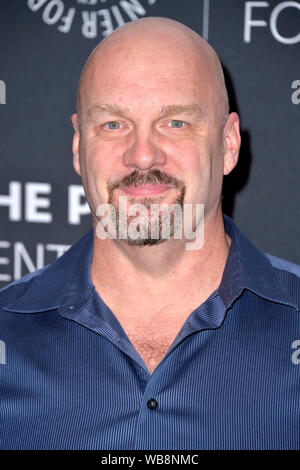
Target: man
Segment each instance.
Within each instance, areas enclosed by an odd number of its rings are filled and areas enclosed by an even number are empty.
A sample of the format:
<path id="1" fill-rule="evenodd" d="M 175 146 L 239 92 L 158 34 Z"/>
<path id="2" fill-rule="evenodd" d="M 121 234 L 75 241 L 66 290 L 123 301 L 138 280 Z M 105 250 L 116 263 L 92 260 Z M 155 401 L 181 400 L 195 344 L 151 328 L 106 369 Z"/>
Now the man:
<path id="1" fill-rule="evenodd" d="M 74 168 L 81 177 L 93 218 L 93 230 L 53 264 L 2 290 L 1 338 L 6 344 L 7 364 L 1 367 L 0 447 L 4 449 L 274 449 L 299 448 L 300 436 L 299 368 L 295 341 L 299 340 L 299 278 L 287 270 L 273 267 L 267 257 L 250 242 L 221 211 L 222 178 L 236 166 L 240 145 L 239 120 L 237 114 L 228 112 L 228 100 L 220 63 L 213 49 L 194 32 L 181 24 L 165 18 L 146 18 L 126 25 L 104 40 L 91 54 L 81 75 L 78 91 L 78 112 L 72 116 Z M 191 205 L 190 220 L 177 218 L 173 206 L 187 213 Z M 191 231 L 199 241 L 197 249 L 186 248 Z M 170 237 L 164 237 L 162 230 L 164 220 L 170 220 Z M 124 213 L 127 227 L 138 219 L 136 230 L 124 231 Z M 190 223 L 190 231 L 177 230 L 183 227 L 183 220 Z M 162 212 L 150 212 L 155 204 L 162 205 Z M 129 212 L 138 203 L 140 214 Z M 204 214 L 195 210 L 204 206 Z"/>

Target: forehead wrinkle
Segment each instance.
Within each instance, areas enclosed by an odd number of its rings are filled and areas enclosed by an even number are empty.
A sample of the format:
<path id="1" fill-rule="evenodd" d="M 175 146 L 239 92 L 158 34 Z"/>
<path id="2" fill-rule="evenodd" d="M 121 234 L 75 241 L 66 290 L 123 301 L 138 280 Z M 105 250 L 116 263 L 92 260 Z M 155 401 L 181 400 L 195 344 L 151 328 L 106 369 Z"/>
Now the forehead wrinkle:
<path id="1" fill-rule="evenodd" d="M 89 121 L 93 121 L 97 119 L 97 117 L 99 117 L 104 114 L 113 115 L 119 115 L 125 117 L 126 114 L 129 114 L 129 109 L 127 108 L 123 108 L 117 105 L 105 104 L 101 105 L 96 105 L 89 109 L 86 114 L 87 114 L 87 118 Z"/>
<path id="2" fill-rule="evenodd" d="M 100 117 L 104 114 L 113 115 L 117 115 L 125 117 L 130 114 L 129 108 L 123 108 L 118 105 L 105 104 L 101 105 L 99 104 L 94 106 L 87 111 L 87 119 L 90 121 L 94 121 L 98 118 L 96 117 Z M 186 104 L 188 105 L 177 104 L 163 105 L 159 112 L 162 115 L 166 116 L 179 113 L 183 113 L 187 115 L 196 115 L 204 118 L 204 113 L 202 108 L 196 103 Z"/>

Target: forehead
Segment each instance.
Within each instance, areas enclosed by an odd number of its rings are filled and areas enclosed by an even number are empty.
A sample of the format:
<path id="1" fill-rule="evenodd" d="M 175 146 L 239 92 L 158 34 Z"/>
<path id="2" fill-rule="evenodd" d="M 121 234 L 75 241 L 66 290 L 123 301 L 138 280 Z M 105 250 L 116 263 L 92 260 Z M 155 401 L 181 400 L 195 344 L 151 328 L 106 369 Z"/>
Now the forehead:
<path id="1" fill-rule="evenodd" d="M 84 108 L 85 112 L 93 113 L 126 114 L 153 112 L 163 114 L 170 114 L 183 111 L 191 113 L 201 112 L 209 106 L 209 93 L 206 84 L 198 77 L 194 74 L 188 77 L 179 75 L 174 70 L 174 74 L 170 73 L 161 75 L 157 74 L 151 74 L 146 70 L 142 73 L 133 73 L 129 76 L 115 74 L 103 76 L 102 73 L 97 79 L 96 75 L 85 93 Z"/>
<path id="2" fill-rule="evenodd" d="M 87 110 L 86 114 L 87 122 L 91 124 L 96 123 L 104 117 L 111 116 L 121 116 L 126 118 L 130 118 L 135 115 L 131 110 L 127 108 L 123 108 L 118 105 L 104 104 L 96 104 Z M 207 118 L 207 116 L 204 109 L 196 103 L 192 103 L 190 104 L 181 104 L 163 105 L 160 110 L 155 114 L 159 114 L 161 117 L 165 117 L 173 115 L 180 114 L 193 117 L 198 121 L 205 121 Z"/>
<path id="3" fill-rule="evenodd" d="M 209 98 L 211 85 L 207 64 L 190 52 L 186 54 L 178 53 L 173 50 L 168 54 L 156 50 L 148 52 L 144 50 L 140 51 L 135 54 L 130 49 L 126 55 L 125 50 L 121 48 L 100 54 L 91 66 L 86 78 L 82 92 L 83 106 L 87 110 L 97 103 L 111 103 L 130 108 L 135 107 L 143 108 L 152 107 L 160 109 L 162 105 L 174 103 L 187 103 L 196 102 L 203 103 Z"/>

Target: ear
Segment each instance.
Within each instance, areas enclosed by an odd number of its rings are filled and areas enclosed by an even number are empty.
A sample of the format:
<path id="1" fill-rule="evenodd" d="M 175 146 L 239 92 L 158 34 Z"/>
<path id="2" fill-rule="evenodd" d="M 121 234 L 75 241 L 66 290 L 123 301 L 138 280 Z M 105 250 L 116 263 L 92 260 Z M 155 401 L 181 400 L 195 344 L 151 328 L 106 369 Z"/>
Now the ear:
<path id="1" fill-rule="evenodd" d="M 72 146 L 73 156 L 73 166 L 78 175 L 81 175 L 80 169 L 79 154 L 79 138 L 80 138 L 79 134 L 78 119 L 78 115 L 74 113 L 71 117 L 71 119 L 74 131 L 73 142 Z"/>
<path id="2" fill-rule="evenodd" d="M 224 165 L 223 174 L 226 175 L 230 173 L 237 164 L 241 141 L 239 125 L 239 118 L 236 112 L 232 112 L 229 116 L 224 128 L 223 134 L 224 156 Z"/>

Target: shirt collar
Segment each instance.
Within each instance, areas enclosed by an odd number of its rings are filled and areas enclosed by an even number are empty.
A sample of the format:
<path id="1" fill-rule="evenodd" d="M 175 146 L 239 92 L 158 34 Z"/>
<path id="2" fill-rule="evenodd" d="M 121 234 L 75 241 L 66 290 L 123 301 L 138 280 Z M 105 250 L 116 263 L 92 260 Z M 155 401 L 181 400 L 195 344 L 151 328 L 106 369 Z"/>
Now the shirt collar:
<path id="1" fill-rule="evenodd" d="M 29 288 L 24 295 L 15 302 L 4 307 L 5 310 L 20 313 L 36 313 L 56 309 L 68 299 L 69 305 L 77 305 L 83 303 L 93 288 L 92 282 L 90 278 L 90 264 L 93 247 L 93 230 L 91 229 L 86 235 L 68 250 L 65 254 L 50 265 L 32 280 Z M 223 214 L 224 224 L 226 233 L 231 237 L 231 244 L 218 293 L 227 309 L 231 305 L 244 289 L 248 289 L 257 295 L 274 302 L 291 306 L 299 310 L 299 306 L 296 301 L 278 279 L 269 260 L 237 227 L 231 218 Z"/>
<path id="2" fill-rule="evenodd" d="M 266 255 L 247 238 L 237 227 L 233 220 L 229 217 L 223 214 L 225 230 L 232 240 L 228 257 L 219 288 L 219 293 L 226 307 L 229 307 L 235 299 L 244 289 L 248 289 L 259 296 L 274 302 L 291 306 L 299 310 L 299 305 L 296 300 L 277 278 L 273 267 Z"/>

